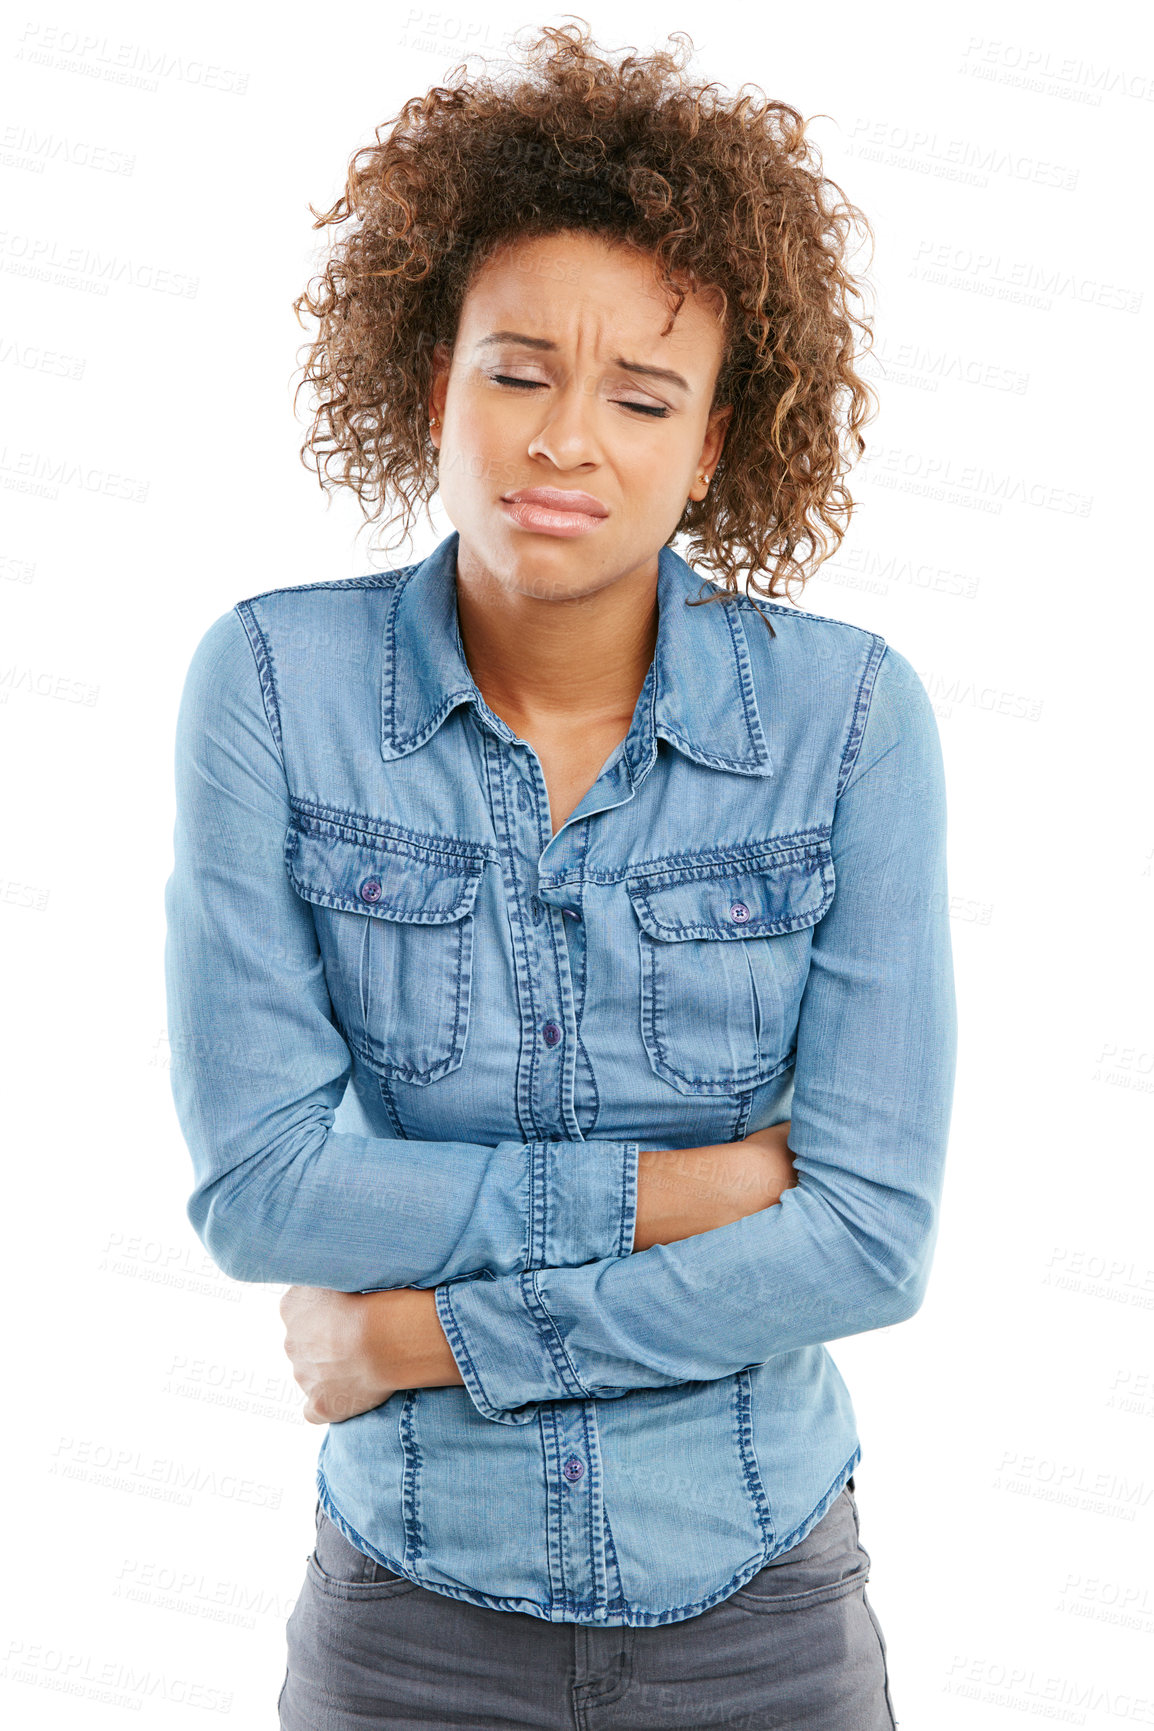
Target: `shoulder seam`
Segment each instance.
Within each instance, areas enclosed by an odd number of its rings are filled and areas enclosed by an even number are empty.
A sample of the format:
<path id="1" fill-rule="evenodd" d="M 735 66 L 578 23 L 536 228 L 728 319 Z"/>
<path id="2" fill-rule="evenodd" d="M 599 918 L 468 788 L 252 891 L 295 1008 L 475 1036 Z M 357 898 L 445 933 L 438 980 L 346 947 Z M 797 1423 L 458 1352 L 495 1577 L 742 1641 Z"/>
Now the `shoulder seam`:
<path id="1" fill-rule="evenodd" d="M 888 646 L 887 642 L 879 633 L 867 633 L 873 640 L 865 660 L 854 703 L 847 740 L 843 752 L 835 794 L 835 801 L 841 796 L 855 765 L 864 731 L 878 672 Z"/>
<path id="2" fill-rule="evenodd" d="M 238 608 L 254 601 L 282 595 L 292 595 L 316 590 L 331 591 L 346 591 L 388 588 L 417 569 L 414 565 L 380 573 L 368 573 L 349 578 L 276 587 L 248 596 L 236 604 Z"/>
<path id="3" fill-rule="evenodd" d="M 733 597 L 747 608 L 757 611 L 767 611 L 797 619 L 818 622 L 832 623 L 871 638 L 877 638 L 879 634 L 849 621 L 815 613 L 811 611 L 782 603 L 752 597 L 742 592 Z"/>
<path id="4" fill-rule="evenodd" d="M 238 601 L 233 610 L 240 620 L 256 665 L 264 710 L 283 770 L 287 773 L 284 756 L 282 735 L 272 656 L 267 640 L 254 614 L 250 600 Z"/>

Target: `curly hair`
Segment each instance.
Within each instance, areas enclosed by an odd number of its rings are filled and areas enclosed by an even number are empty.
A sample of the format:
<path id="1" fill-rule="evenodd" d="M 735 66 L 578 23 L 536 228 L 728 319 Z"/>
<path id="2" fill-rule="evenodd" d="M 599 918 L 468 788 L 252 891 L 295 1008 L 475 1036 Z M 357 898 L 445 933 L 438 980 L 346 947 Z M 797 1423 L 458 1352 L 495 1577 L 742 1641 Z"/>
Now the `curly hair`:
<path id="1" fill-rule="evenodd" d="M 800 112 L 744 84 L 734 99 L 718 98 L 715 85 L 687 84 L 676 52 L 628 53 L 617 67 L 597 55 L 587 33 L 570 25 L 544 28 L 526 51 L 529 68 L 506 81 L 468 79 L 464 62 L 449 73 L 451 82 L 412 99 L 350 161 L 344 193 L 312 225 L 352 224 L 332 248 L 320 276 L 292 304 L 320 321 L 297 389 L 313 384 L 315 413 L 299 457 L 315 462 L 319 486 L 351 485 L 367 519 L 381 515 L 389 488 L 401 503 L 405 535 L 417 504 L 437 491 L 436 453 L 427 431 L 434 344 L 454 341 L 465 293 L 480 266 L 508 242 L 584 230 L 653 255 L 676 312 L 686 296 L 677 279 L 720 289 L 726 342 L 712 405 L 734 408 L 708 498 L 689 502 L 672 535 L 689 535 L 689 558 L 711 567 L 722 599 L 740 589 L 773 598 L 804 582 L 840 546 L 853 506 L 843 474 L 866 447 L 860 429 L 873 414 L 873 392 L 855 370 L 855 331 L 871 344 L 870 320 L 850 310 L 863 291 L 846 266 L 854 226 L 874 237 L 864 216 L 824 174 Z"/>

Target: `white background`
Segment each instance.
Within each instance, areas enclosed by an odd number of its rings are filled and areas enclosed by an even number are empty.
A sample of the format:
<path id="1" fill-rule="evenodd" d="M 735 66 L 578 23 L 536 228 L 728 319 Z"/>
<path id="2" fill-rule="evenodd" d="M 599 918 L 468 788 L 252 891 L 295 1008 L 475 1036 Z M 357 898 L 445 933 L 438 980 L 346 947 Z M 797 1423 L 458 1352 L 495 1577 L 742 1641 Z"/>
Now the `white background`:
<path id="1" fill-rule="evenodd" d="M 1154 1378 L 1150 1155 L 1154 1065 L 1149 936 L 1154 901 L 1149 590 L 1150 217 L 1154 41 L 1123 4 L 780 7 L 750 10 L 726 0 L 703 10 L 602 3 L 583 10 L 601 49 L 654 46 L 679 27 L 694 38 L 693 76 L 757 85 L 810 115 L 826 169 L 872 220 L 880 413 L 852 488 L 860 504 L 840 555 L 809 584 L 800 605 L 878 630 L 918 668 L 939 716 L 950 798 L 950 877 L 961 1040 L 943 1222 L 928 1298 L 911 1322 L 832 1346 L 854 1396 L 863 1446 L 857 1497 L 902 1731 L 1057 1722 L 1091 1728 L 1154 1723 Z M 162 970 L 164 883 L 171 868 L 173 727 L 194 643 L 235 600 L 272 586 L 342 577 L 424 556 L 451 526 L 440 516 L 392 556 L 374 555 L 352 498 L 327 503 L 300 457 L 291 392 L 308 335 L 290 311 L 326 240 L 311 219 L 340 193 L 349 157 L 411 96 L 443 82 L 468 48 L 501 59 L 510 33 L 567 17 L 495 3 L 465 14 L 377 4 L 260 7 L 210 0 L 174 13 L 140 5 L 17 7 L 0 29 L 3 116 L 0 730 L 6 743 L 0 876 L 5 992 L 7 1488 L 1 1685 L 17 1726 L 192 1726 L 214 1712 L 248 1731 L 273 1731 L 285 1627 L 311 1545 L 318 1428 L 306 1424 L 282 1343 L 277 1287 L 235 1285 L 209 1262 L 183 1213 L 192 1173 L 170 1102 Z"/>

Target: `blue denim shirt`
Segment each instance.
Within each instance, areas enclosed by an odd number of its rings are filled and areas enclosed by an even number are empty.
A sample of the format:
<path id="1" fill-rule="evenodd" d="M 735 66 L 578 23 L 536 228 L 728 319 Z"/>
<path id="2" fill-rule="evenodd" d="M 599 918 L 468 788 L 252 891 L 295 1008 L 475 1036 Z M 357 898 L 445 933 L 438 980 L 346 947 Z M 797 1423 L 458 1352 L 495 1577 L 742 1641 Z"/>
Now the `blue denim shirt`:
<path id="1" fill-rule="evenodd" d="M 944 777 L 936 718 L 912 665 L 877 633 L 783 604 L 738 597 L 687 607 L 710 588 L 670 546 L 659 551 L 657 646 L 626 737 L 554 837 L 537 753 L 486 705 L 470 673 L 456 623 L 456 531 L 415 567 L 263 592 L 216 619 L 195 649 L 178 715 L 175 867 L 166 887 L 166 966 L 175 1104 L 196 1175 L 187 1213 L 211 1257 L 234 1279 L 341 1289 L 430 1288 L 465 1385 L 412 1390 L 324 1431 L 316 1472 L 321 1504 L 349 1539 L 385 1566 L 445 1596 L 561 1623 L 649 1626 L 691 1618 L 731 1594 L 820 1520 L 861 1458 L 852 1400 L 825 1343 L 908 1319 L 922 1302 L 935 1242 L 954 1079 L 956 1027 L 946 876 Z M 775 1207 L 695 1237 L 633 1253 L 639 1148 L 670 1150 L 729 1141 L 789 1118 L 798 1182 Z"/>

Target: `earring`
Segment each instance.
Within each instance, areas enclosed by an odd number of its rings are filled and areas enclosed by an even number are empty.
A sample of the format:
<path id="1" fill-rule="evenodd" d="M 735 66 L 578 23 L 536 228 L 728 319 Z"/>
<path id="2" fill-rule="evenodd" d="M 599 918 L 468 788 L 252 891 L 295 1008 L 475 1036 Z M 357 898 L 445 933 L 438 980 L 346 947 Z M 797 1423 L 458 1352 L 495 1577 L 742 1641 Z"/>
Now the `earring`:
<path id="1" fill-rule="evenodd" d="M 429 421 L 430 428 L 437 427 L 440 423 L 438 417 L 432 416 Z"/>

